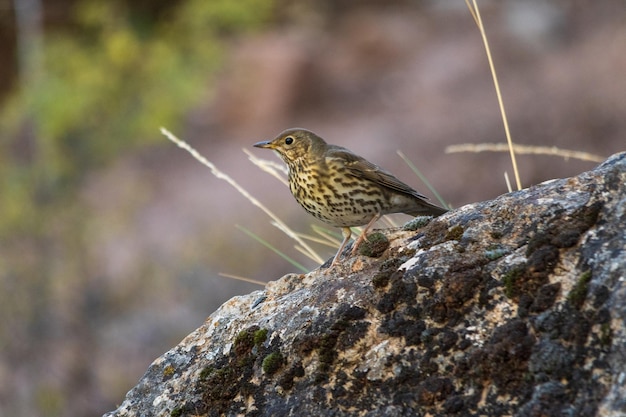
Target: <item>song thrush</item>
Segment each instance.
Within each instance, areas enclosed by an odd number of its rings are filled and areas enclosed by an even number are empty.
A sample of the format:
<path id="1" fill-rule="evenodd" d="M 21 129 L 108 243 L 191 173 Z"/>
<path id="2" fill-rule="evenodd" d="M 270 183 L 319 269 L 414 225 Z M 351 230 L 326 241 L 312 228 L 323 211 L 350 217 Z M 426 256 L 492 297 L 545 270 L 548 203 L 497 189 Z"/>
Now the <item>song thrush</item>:
<path id="1" fill-rule="evenodd" d="M 328 144 L 313 132 L 303 129 L 296 128 L 286 130 L 278 135 L 275 139 L 254 144 L 255 147 L 273 149 L 288 166 L 289 188 L 298 203 L 309 213 L 329 225 L 341 228 L 344 239 L 332 262 L 331 267 L 336 264 L 351 235 L 350 227 L 367 225 L 353 246 L 352 254 L 355 254 L 358 246 L 365 237 L 368 230 L 382 215 L 394 213 L 403 213 L 415 216 L 424 215 L 438 216 L 448 211 L 427 201 L 426 197 L 410 187 L 385 170 L 342 147 Z"/>

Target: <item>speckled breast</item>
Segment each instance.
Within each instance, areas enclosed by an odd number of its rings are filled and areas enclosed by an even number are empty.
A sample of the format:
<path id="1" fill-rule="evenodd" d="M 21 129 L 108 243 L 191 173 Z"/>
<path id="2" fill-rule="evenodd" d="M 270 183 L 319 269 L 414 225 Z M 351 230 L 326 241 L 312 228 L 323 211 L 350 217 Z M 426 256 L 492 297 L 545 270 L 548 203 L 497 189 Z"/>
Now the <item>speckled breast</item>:
<path id="1" fill-rule="evenodd" d="M 390 208 L 390 196 L 377 187 L 366 181 L 360 180 L 347 174 L 341 170 L 327 170 L 326 175 L 322 175 L 320 170 L 310 167 L 297 166 L 290 167 L 289 184 L 292 193 L 300 205 L 308 212 L 329 225 L 337 227 L 348 227 L 366 225 L 377 213 L 386 213 Z"/>

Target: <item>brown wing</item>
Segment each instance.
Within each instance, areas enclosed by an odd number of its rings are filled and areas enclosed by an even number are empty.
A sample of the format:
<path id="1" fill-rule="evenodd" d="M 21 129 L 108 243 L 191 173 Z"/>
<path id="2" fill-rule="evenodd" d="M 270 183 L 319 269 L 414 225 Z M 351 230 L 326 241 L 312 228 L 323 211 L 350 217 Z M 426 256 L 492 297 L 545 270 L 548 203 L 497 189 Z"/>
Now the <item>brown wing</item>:
<path id="1" fill-rule="evenodd" d="M 338 146 L 330 145 L 327 151 L 326 156 L 344 165 L 348 172 L 356 177 L 367 179 L 378 184 L 389 188 L 395 191 L 411 195 L 423 199 L 427 200 L 427 197 L 421 194 L 395 177 L 395 176 L 363 158 L 354 154 L 348 150 Z"/>

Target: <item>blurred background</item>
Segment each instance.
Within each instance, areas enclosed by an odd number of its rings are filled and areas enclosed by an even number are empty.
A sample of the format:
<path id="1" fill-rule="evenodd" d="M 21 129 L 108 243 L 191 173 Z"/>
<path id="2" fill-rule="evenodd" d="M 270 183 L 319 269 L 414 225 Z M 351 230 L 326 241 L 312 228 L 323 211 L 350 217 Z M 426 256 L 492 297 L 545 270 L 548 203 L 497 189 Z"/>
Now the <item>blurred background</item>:
<path id="1" fill-rule="evenodd" d="M 154 359 L 178 343 L 228 298 L 262 288 L 218 276 L 222 272 L 267 281 L 298 270 L 236 227 L 249 229 L 312 270 L 318 264 L 301 256 L 260 210 L 158 132 L 161 125 L 191 144 L 298 231 L 309 233 L 316 222 L 299 207 L 284 186 L 249 162 L 242 149 L 278 161 L 270 152 L 250 148 L 254 142 L 270 139 L 287 127 L 304 126 L 384 167 L 432 198 L 431 194 L 395 153 L 401 149 L 454 208 L 507 193 L 504 171 L 513 179 L 508 153 L 444 153 L 447 145 L 505 142 L 502 123 L 480 34 L 462 0 L 412 1 L 300 0 L 105 0 L 0 0 L 0 416 L 96 416 L 116 407 Z M 492 48 L 514 141 L 528 145 L 554 146 L 606 156 L 625 149 L 626 131 L 626 9 L 620 1 L 481 0 L 479 4 Z M 537 155 L 517 157 L 523 187 L 592 169 L 597 163 Z M 334 248 L 318 248 L 325 259 L 333 255 Z"/>

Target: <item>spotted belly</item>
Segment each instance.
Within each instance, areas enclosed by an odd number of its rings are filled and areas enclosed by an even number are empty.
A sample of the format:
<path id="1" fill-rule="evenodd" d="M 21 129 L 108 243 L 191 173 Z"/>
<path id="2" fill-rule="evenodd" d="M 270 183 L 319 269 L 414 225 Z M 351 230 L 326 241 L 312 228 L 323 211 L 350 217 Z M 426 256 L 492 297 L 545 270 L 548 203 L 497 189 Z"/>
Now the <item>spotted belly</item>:
<path id="1" fill-rule="evenodd" d="M 324 183 L 308 181 L 303 183 L 291 181 L 290 186 L 292 193 L 300 205 L 310 214 L 331 226 L 338 227 L 348 227 L 365 225 L 375 216 L 380 213 L 385 213 L 389 199 L 377 190 L 365 190 L 350 183 L 342 185 Z"/>

